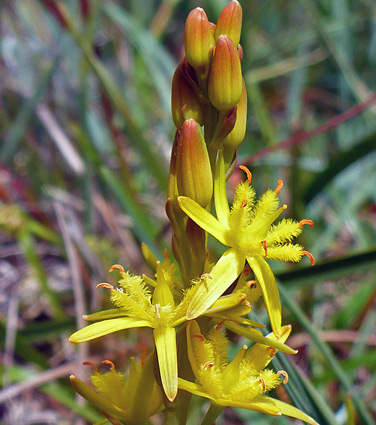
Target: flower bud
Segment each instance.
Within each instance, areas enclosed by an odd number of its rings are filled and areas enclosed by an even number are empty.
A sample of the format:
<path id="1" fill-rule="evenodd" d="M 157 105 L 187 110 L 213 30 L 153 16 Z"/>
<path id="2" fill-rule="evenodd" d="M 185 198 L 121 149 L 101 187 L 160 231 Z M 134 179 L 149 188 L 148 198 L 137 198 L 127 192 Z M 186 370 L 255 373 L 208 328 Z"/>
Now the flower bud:
<path id="1" fill-rule="evenodd" d="M 210 25 L 206 14 L 204 10 L 200 8 L 196 8 L 190 12 L 186 20 L 184 36 L 185 46 L 185 53 L 188 63 L 195 68 L 202 67 L 209 65 L 211 60 L 213 49 L 215 44 L 212 29 Z"/>
<path id="2" fill-rule="evenodd" d="M 179 194 L 191 198 L 204 208 L 211 200 L 213 191 L 213 181 L 209 158 L 207 149 L 201 128 L 195 120 L 190 119 L 184 122 L 179 139 L 177 147 L 176 174 L 177 176 L 177 183 Z"/>
<path id="3" fill-rule="evenodd" d="M 242 81 L 242 93 L 241 98 L 237 106 L 237 111 L 235 124 L 232 130 L 223 141 L 224 146 L 230 146 L 235 148 L 243 141 L 245 134 L 246 129 L 247 111 L 247 96 L 245 84 L 244 79 Z"/>
<path id="4" fill-rule="evenodd" d="M 208 93 L 210 102 L 220 111 L 224 111 L 229 110 L 235 106 L 240 100 L 242 92 L 242 79 L 240 59 L 236 48 L 230 37 L 226 35 L 220 35 L 218 39 L 212 64 L 209 72 Z"/>
<path id="5" fill-rule="evenodd" d="M 221 34 L 225 34 L 229 36 L 237 47 L 238 43 L 239 44 L 241 32 L 242 20 L 242 10 L 241 6 L 237 0 L 233 0 L 223 9 L 218 19 L 217 23 L 214 37 L 216 42 Z"/>
<path id="6" fill-rule="evenodd" d="M 172 116 L 175 126 L 179 129 L 181 128 L 185 120 L 192 118 L 201 125 L 203 124 L 203 119 L 202 108 L 200 103 L 192 88 L 184 76 L 182 69 L 182 63 L 177 68 L 173 77 L 172 83 L 171 102 Z"/>

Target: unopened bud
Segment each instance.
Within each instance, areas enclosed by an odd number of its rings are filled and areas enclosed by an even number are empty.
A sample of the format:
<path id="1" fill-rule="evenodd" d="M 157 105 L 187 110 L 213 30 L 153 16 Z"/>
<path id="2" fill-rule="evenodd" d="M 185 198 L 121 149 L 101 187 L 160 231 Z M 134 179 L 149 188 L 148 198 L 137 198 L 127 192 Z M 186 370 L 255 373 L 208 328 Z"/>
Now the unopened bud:
<path id="1" fill-rule="evenodd" d="M 220 35 L 218 39 L 212 64 L 209 72 L 208 93 L 210 102 L 220 111 L 224 111 L 229 110 L 239 103 L 242 92 L 242 79 L 240 59 L 236 48 L 230 37 L 226 35 Z"/>
<path id="2" fill-rule="evenodd" d="M 216 41 L 221 34 L 225 34 L 229 36 L 237 47 L 238 43 L 239 44 L 241 32 L 242 20 L 242 10 L 241 6 L 237 0 L 233 0 L 223 9 L 218 19 L 214 36 Z"/>
<path id="3" fill-rule="evenodd" d="M 241 98 L 237 106 L 237 111 L 235 124 L 231 132 L 226 137 L 223 142 L 224 146 L 230 146 L 235 148 L 243 141 L 245 134 L 246 129 L 247 111 L 247 96 L 245 84 L 244 79 L 242 81 L 242 93 Z"/>
<path id="4" fill-rule="evenodd" d="M 185 46 L 185 53 L 188 63 L 195 68 L 209 66 L 212 56 L 213 49 L 215 44 L 213 35 L 213 31 L 210 25 L 206 14 L 204 10 L 200 8 L 196 8 L 190 12 L 186 20 L 184 36 Z"/>
<path id="5" fill-rule="evenodd" d="M 184 122 L 179 139 L 177 147 L 176 170 L 177 185 L 179 194 L 191 198 L 204 208 L 211 200 L 213 191 L 213 182 L 210 162 L 206 145 L 201 128 L 195 120 L 191 119 Z"/>
<path id="6" fill-rule="evenodd" d="M 181 128 L 185 120 L 192 118 L 201 125 L 203 124 L 203 119 L 202 108 L 200 103 L 191 86 L 183 75 L 182 64 L 180 64 L 177 68 L 173 77 L 172 83 L 171 102 L 172 115 L 175 126 L 179 129 Z"/>

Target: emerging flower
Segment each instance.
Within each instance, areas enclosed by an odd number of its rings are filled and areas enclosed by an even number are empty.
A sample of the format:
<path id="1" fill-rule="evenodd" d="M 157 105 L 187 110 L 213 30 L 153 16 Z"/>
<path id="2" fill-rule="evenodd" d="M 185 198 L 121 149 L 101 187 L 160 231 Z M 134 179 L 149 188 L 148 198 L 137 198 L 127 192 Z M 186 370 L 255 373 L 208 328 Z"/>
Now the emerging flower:
<path id="1" fill-rule="evenodd" d="M 247 346 L 244 346 L 230 363 L 227 362 L 227 338 L 216 328 L 210 331 L 205 339 L 196 321 L 191 321 L 187 326 L 188 355 L 197 383 L 193 383 L 179 378 L 179 387 L 193 394 L 210 399 L 212 403 L 218 409 L 213 409 L 217 415 L 221 412 L 219 406 L 229 406 L 252 410 L 276 416 L 283 414 L 302 420 L 312 425 L 317 424 L 313 419 L 296 408 L 278 400 L 262 395 L 281 384 L 281 376 L 285 384 L 289 380 L 285 371 L 275 372 L 265 368 L 271 361 L 277 350 L 262 344 L 256 344 L 247 351 Z M 281 328 L 281 336 L 277 341 L 284 342 L 290 333 L 292 327 L 286 326 Z M 269 339 L 276 339 L 275 334 L 270 334 Z M 206 423 L 214 421 L 216 417 L 212 417 Z"/>
<path id="2" fill-rule="evenodd" d="M 225 172 L 223 158 L 219 151 L 216 167 L 214 183 L 214 199 L 217 219 L 191 199 L 183 196 L 178 198 L 179 205 L 186 214 L 201 227 L 229 248 L 222 256 L 210 272 L 212 278 L 210 282 L 206 281 L 197 291 L 188 308 L 187 319 L 194 319 L 204 311 L 233 283 L 243 270 L 246 260 L 253 271 L 256 279 L 262 290 L 265 303 L 272 329 L 276 336 L 281 336 L 281 306 L 279 294 L 274 275 L 265 259 L 274 259 L 298 262 L 304 254 L 308 256 L 313 264 L 313 257 L 299 245 L 291 243 L 292 239 L 301 233 L 301 228 L 305 223 L 313 227 L 313 222 L 309 220 L 304 220 L 297 222 L 291 219 L 284 219 L 276 225 L 272 224 L 288 206 L 284 205 L 278 208 L 279 201 L 277 196 L 283 186 L 280 179 L 276 190 L 268 190 L 255 204 L 255 190 L 250 186 L 251 174 L 245 167 L 240 167 L 247 173 L 248 179 L 238 185 L 231 210 L 228 205 L 225 188 Z"/>
<path id="3" fill-rule="evenodd" d="M 175 399 L 177 392 L 177 382 L 178 374 L 175 327 L 183 323 L 187 312 L 187 308 L 200 285 L 196 281 L 183 295 L 180 290 L 181 284 L 176 275 L 176 266 L 171 262 L 166 253 L 164 262 L 157 262 L 156 281 L 146 276 L 135 276 L 125 272 L 121 266 L 115 265 L 110 270 L 119 269 L 122 278 L 119 282 L 119 288 L 115 288 L 106 283 L 98 285 L 99 288 L 107 288 L 111 290 L 111 301 L 115 304 L 116 308 L 95 313 L 84 318 L 89 321 L 98 321 L 74 333 L 69 340 L 73 343 L 79 343 L 97 338 L 118 331 L 132 328 L 145 327 L 153 328 L 155 342 L 162 384 L 167 398 L 171 401 Z M 251 308 L 244 294 L 238 292 L 229 296 L 221 297 L 204 313 L 218 321 L 233 320 L 240 324 L 259 327 L 264 326 L 241 316 L 250 312 Z M 265 343 L 273 345 L 273 341 L 268 341 L 259 331 L 247 328 L 251 338 L 254 332 L 255 342 L 261 339 Z M 275 342 L 277 348 L 289 353 L 294 352 L 291 348 Z M 154 288 L 153 294 L 148 288 L 147 284 Z"/>
<path id="4" fill-rule="evenodd" d="M 146 360 L 146 362 L 136 363 L 135 359 L 131 358 L 128 380 L 122 373 L 116 371 L 113 363 L 107 360 L 101 362 L 110 366 L 110 370 L 105 373 L 100 373 L 96 367 L 89 363 L 84 363 L 93 366 L 94 372 L 91 377 L 91 381 L 96 391 L 74 376 L 70 377 L 72 385 L 77 392 L 95 406 L 100 409 L 109 421 L 114 424 L 118 424 L 118 420 L 121 420 L 128 424 L 140 424 L 155 414 L 163 408 L 163 399 L 161 391 L 154 378 L 153 365 L 153 352 Z"/>

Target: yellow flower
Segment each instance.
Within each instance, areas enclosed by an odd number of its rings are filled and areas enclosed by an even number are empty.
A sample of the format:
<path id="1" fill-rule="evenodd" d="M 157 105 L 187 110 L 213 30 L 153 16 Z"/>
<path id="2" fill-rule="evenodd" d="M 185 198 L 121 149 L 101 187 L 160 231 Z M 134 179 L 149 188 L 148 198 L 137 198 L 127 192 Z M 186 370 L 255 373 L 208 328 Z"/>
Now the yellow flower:
<path id="1" fill-rule="evenodd" d="M 267 191 L 255 204 L 255 190 L 250 186 L 251 174 L 245 167 L 241 167 L 248 175 L 247 181 L 240 183 L 237 188 L 231 210 L 227 201 L 225 186 L 225 171 L 222 153 L 219 152 L 216 166 L 214 184 L 214 199 L 217 218 L 189 198 L 181 196 L 177 200 L 183 211 L 202 228 L 229 248 L 221 257 L 210 272 L 211 278 L 199 287 L 188 308 L 187 319 L 194 319 L 200 315 L 233 283 L 243 270 L 246 260 L 254 273 L 255 277 L 261 288 L 272 329 L 276 336 L 280 336 L 281 322 L 281 303 L 275 279 L 266 259 L 276 259 L 284 261 L 299 261 L 304 254 L 308 255 L 313 264 L 313 257 L 299 245 L 290 242 L 301 233 L 301 227 L 305 224 L 313 226 L 313 222 L 309 220 L 295 221 L 291 219 L 283 219 L 276 225 L 272 224 L 287 207 L 286 205 L 279 206 L 278 194 L 283 185 L 279 179 L 277 189 Z"/>
<path id="2" fill-rule="evenodd" d="M 99 288 L 107 288 L 111 290 L 111 301 L 115 304 L 116 308 L 95 313 L 84 318 L 89 321 L 98 321 L 74 333 L 69 339 L 73 344 L 88 341 L 121 330 L 140 327 L 149 327 L 153 330 L 162 384 L 167 398 L 171 401 L 175 399 L 177 392 L 178 365 L 177 359 L 175 327 L 181 325 L 186 319 L 187 308 L 196 292 L 200 287 L 198 279 L 186 292 L 179 291 L 182 285 L 176 276 L 176 267 L 166 255 L 163 263 L 157 262 L 156 281 L 150 278 L 132 275 L 118 265 L 113 266 L 110 270 L 119 269 L 122 278 L 119 282 L 119 288 L 115 288 L 106 283 L 98 285 Z M 242 329 L 247 329 L 250 338 L 260 342 L 269 343 L 267 339 L 258 331 L 240 325 L 263 327 L 262 325 L 242 317 L 250 312 L 251 308 L 245 294 L 239 292 L 217 299 L 204 314 L 211 317 L 219 322 L 225 319 L 237 322 Z M 277 342 L 269 341 L 277 348 L 289 353 L 294 352 L 291 348 Z M 146 284 L 155 288 L 152 294 Z"/>
<path id="3" fill-rule="evenodd" d="M 265 368 L 271 361 L 277 350 L 262 344 L 256 344 L 248 350 L 245 345 L 230 363 L 227 362 L 227 340 L 224 335 L 215 328 L 209 332 L 205 339 L 196 321 L 191 321 L 187 326 L 187 335 L 188 355 L 197 383 L 193 383 L 183 379 L 179 378 L 179 387 L 193 394 L 210 399 L 213 405 L 218 407 L 214 410 L 217 416 L 220 412 L 219 406 L 229 406 L 252 410 L 276 416 L 283 414 L 297 418 L 313 425 L 317 423 L 310 417 L 294 407 L 275 399 L 262 395 L 281 384 L 281 376 L 285 384 L 289 380 L 285 371 L 275 372 Z M 278 339 L 272 333 L 269 338 L 284 343 L 291 331 L 291 326 L 283 326 L 281 330 L 281 335 Z"/>
<path id="4" fill-rule="evenodd" d="M 117 420 L 121 420 L 130 425 L 139 424 L 143 422 L 155 414 L 163 408 L 163 399 L 161 391 L 154 378 L 153 363 L 153 353 L 146 360 L 146 362 L 136 363 L 135 359 L 131 357 L 131 363 L 127 380 L 122 373 L 116 371 L 113 363 L 107 360 L 101 362 L 110 366 L 110 370 L 105 373 L 100 373 L 96 367 L 89 363 L 83 363 L 93 366 L 94 370 L 91 380 L 95 390 L 73 375 L 70 377 L 72 385 L 77 392 L 100 410 L 107 418 L 112 423 L 118 423 Z"/>

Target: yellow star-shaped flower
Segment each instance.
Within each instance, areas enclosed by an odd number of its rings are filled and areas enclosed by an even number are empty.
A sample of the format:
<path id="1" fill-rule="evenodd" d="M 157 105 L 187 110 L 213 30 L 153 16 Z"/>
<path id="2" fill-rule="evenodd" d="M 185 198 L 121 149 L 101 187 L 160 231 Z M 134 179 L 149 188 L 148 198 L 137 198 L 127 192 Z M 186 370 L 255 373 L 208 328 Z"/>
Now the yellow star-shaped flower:
<path id="1" fill-rule="evenodd" d="M 203 423 L 213 423 L 223 407 L 228 406 L 252 410 L 276 416 L 283 414 L 300 419 L 312 425 L 317 425 L 316 421 L 296 408 L 273 398 L 262 395 L 282 383 L 279 377 L 283 376 L 283 382 L 287 384 L 288 378 L 287 373 L 283 371 L 275 372 L 265 368 L 271 361 L 277 350 L 266 345 L 257 343 L 248 350 L 245 345 L 230 363 L 227 362 L 227 338 L 216 328 L 210 331 L 206 338 L 202 334 L 199 326 L 196 321 L 190 321 L 187 326 L 187 335 L 188 355 L 197 383 L 190 382 L 181 378 L 178 381 L 179 388 L 183 389 L 196 395 L 210 399 L 212 404 Z M 269 339 L 273 339 L 281 343 L 285 342 L 291 330 L 291 326 L 283 326 L 281 330 L 281 337 L 276 338 L 274 334 L 268 335 Z"/>
<path id="2" fill-rule="evenodd" d="M 190 198 L 179 196 L 178 201 L 181 209 L 202 228 L 229 248 L 221 257 L 210 272 L 211 279 L 204 282 L 197 291 L 188 308 L 186 319 L 194 319 L 200 315 L 235 281 L 242 271 L 247 261 L 262 289 L 264 300 L 273 332 L 279 337 L 281 326 L 281 306 L 279 294 L 274 276 L 266 260 L 273 259 L 298 262 L 304 254 L 308 255 L 313 264 L 313 257 L 299 245 L 290 242 L 302 232 L 301 228 L 305 223 L 313 227 L 313 222 L 309 220 L 295 221 L 291 219 L 283 219 L 276 225 L 272 224 L 287 207 L 286 205 L 279 206 L 278 194 L 282 186 L 282 181 L 278 180 L 278 186 L 276 190 L 269 190 L 255 203 L 255 190 L 250 186 L 251 174 L 245 167 L 241 167 L 248 175 L 247 181 L 240 183 L 236 190 L 231 210 L 227 201 L 225 186 L 225 172 L 222 154 L 219 151 L 216 167 L 214 186 L 214 198 L 216 214 L 216 218 Z"/>

